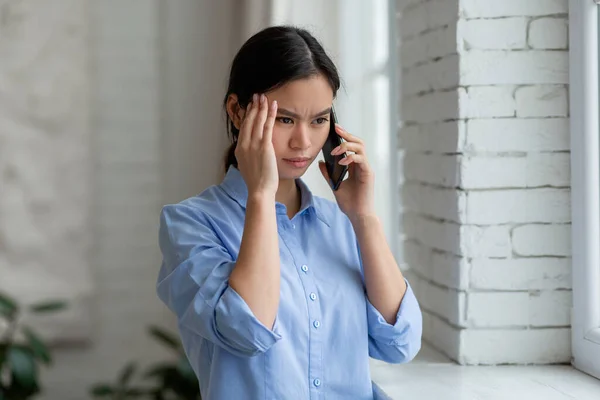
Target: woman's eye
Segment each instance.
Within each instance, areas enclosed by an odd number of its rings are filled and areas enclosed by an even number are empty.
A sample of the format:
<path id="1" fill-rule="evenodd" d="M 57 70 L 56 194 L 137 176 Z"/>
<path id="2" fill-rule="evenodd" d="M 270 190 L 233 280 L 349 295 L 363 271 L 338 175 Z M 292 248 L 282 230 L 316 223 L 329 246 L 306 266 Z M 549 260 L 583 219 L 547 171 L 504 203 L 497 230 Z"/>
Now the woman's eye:
<path id="1" fill-rule="evenodd" d="M 292 119 L 287 117 L 281 117 L 276 119 L 285 124 L 289 124 L 293 123 Z"/>
<path id="2" fill-rule="evenodd" d="M 318 125 L 323 124 L 327 122 L 328 120 L 327 118 L 321 117 L 315 120 Z"/>

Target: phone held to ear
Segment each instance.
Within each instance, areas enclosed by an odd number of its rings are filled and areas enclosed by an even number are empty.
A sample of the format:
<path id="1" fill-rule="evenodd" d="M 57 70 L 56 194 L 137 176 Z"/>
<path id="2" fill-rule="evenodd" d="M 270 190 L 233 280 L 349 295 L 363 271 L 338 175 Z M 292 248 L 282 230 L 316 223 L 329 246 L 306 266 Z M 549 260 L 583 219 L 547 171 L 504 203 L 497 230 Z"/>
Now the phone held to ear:
<path id="1" fill-rule="evenodd" d="M 335 125 L 337 121 L 333 107 L 330 116 L 330 128 L 328 137 L 322 149 L 324 159 L 326 166 L 326 168 L 330 178 L 330 186 L 335 191 L 337 190 L 345 177 L 348 170 L 348 166 L 339 164 L 340 160 L 346 157 L 345 152 L 339 155 L 331 156 L 331 152 L 342 143 L 342 138 L 337 133 L 335 129 Z"/>

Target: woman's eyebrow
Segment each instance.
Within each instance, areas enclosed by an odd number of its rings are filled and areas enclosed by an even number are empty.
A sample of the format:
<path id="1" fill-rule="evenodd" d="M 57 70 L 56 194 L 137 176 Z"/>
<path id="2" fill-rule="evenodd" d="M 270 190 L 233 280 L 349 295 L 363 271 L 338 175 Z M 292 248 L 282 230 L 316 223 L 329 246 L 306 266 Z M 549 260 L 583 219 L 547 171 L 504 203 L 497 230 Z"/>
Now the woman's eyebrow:
<path id="1" fill-rule="evenodd" d="M 301 118 L 301 116 L 295 113 L 290 111 L 283 108 L 278 108 L 277 112 L 280 114 L 299 119 Z M 311 118 L 313 118 L 327 114 L 330 114 L 331 110 L 331 107 L 330 107 L 312 116 Z"/>

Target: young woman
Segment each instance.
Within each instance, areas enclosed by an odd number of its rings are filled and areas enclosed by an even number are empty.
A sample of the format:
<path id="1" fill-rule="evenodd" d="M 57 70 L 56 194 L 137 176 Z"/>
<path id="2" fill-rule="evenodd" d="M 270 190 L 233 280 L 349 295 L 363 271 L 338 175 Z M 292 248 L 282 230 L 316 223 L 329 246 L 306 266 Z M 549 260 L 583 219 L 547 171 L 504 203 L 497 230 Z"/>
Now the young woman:
<path id="1" fill-rule="evenodd" d="M 420 349 L 422 326 L 421 312 L 413 292 L 399 270 L 374 209 L 374 174 L 367 161 L 364 143 L 338 125 L 337 132 L 345 141 L 334 153 L 348 153 L 343 162 L 349 166 L 349 176 L 335 193 L 337 204 L 313 195 L 301 178 L 321 150 L 329 133 L 331 109 L 340 81 L 336 68 L 316 39 L 303 29 L 282 26 L 267 28 L 249 39 L 234 58 L 224 103 L 232 143 L 226 158 L 224 181 L 181 203 L 163 207 L 160 223 L 160 246 L 164 258 L 157 284 L 158 295 L 176 315 L 183 345 L 199 381 L 203 400 L 278 399 L 371 399 L 380 397 L 370 378 L 369 357 L 393 363 L 409 362 Z M 320 170 L 327 180 L 326 167 L 321 163 Z"/>

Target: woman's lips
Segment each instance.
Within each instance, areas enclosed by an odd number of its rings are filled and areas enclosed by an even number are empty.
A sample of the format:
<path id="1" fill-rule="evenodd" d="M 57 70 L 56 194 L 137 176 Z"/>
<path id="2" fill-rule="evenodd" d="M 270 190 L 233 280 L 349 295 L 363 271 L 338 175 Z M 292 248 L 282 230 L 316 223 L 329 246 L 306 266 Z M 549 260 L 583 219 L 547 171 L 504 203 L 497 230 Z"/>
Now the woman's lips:
<path id="1" fill-rule="evenodd" d="M 301 157 L 297 158 L 291 158 L 283 159 L 285 162 L 292 166 L 296 168 L 303 168 L 307 166 L 309 164 L 310 160 L 309 158 Z"/>

